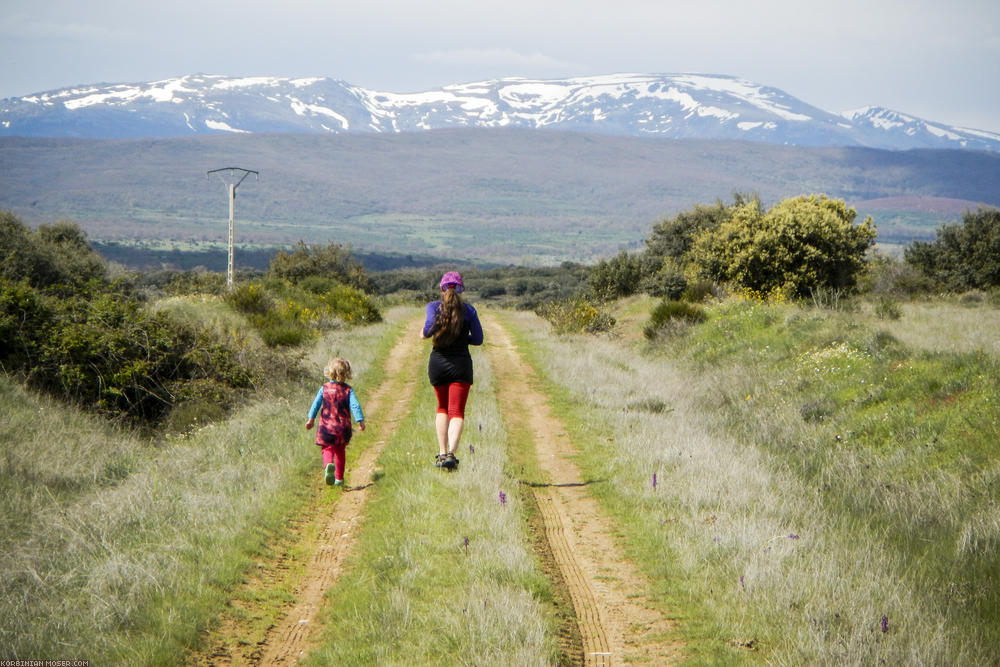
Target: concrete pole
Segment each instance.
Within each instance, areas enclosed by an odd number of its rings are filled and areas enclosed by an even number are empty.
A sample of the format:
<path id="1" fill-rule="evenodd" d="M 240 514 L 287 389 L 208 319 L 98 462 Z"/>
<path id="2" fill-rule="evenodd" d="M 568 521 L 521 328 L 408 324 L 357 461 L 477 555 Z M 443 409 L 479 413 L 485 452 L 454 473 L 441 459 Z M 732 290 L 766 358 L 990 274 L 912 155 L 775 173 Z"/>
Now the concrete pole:
<path id="1" fill-rule="evenodd" d="M 228 240 L 227 288 L 228 290 L 232 290 L 234 286 L 234 235 L 235 213 L 235 200 L 236 184 L 229 184 L 229 217 Z"/>

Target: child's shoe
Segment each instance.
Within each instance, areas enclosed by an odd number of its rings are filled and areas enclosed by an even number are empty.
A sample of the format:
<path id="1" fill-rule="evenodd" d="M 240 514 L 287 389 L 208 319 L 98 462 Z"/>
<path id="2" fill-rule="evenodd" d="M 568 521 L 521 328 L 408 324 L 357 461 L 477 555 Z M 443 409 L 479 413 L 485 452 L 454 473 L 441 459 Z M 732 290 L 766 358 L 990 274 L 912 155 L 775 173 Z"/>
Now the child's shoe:
<path id="1" fill-rule="evenodd" d="M 437 454 L 435 460 L 435 467 L 442 467 L 446 458 L 447 454 Z"/>
<path id="2" fill-rule="evenodd" d="M 325 481 L 328 486 L 336 482 L 335 477 L 335 466 L 332 462 L 326 465 L 324 475 Z"/>
<path id="3" fill-rule="evenodd" d="M 339 479 L 335 479 L 333 483 L 335 485 L 342 485 L 344 484 L 344 480 Z"/>

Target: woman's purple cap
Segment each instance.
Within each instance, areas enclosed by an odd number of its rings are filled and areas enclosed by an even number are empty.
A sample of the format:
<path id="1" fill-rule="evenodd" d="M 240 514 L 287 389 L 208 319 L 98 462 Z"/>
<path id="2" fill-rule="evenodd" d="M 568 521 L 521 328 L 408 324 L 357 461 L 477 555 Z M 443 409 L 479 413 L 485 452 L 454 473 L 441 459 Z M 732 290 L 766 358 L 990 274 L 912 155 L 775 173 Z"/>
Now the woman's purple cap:
<path id="1" fill-rule="evenodd" d="M 456 293 L 460 293 L 464 291 L 464 284 L 461 276 L 458 272 L 450 271 L 443 275 L 440 284 L 441 290 L 444 291 L 450 286 L 454 285 Z"/>

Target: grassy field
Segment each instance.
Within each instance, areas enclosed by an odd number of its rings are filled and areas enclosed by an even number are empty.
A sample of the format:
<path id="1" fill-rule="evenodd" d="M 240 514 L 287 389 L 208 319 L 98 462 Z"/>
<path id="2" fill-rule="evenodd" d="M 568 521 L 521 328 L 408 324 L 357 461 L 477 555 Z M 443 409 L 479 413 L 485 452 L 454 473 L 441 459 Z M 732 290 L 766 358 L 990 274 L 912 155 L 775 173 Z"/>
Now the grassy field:
<path id="1" fill-rule="evenodd" d="M 519 316 L 525 345 L 532 350 L 581 449 L 581 465 L 610 482 L 597 488 L 607 510 L 619 518 L 631 551 L 673 611 L 684 617 L 694 662 L 764 662 L 785 664 L 993 664 L 997 659 L 1000 600 L 994 583 L 998 574 L 998 442 L 1000 370 L 995 356 L 979 352 L 931 352 L 913 348 L 865 322 L 866 316 L 736 300 L 710 307 L 710 320 L 643 351 L 622 341 L 577 337 L 553 339 L 528 316 Z M 977 327 L 982 312 L 951 306 L 949 322 L 982 332 L 975 349 L 995 346 L 995 330 Z M 622 312 L 625 323 L 646 309 L 632 304 Z M 914 337 L 926 326 L 911 321 Z M 894 327 L 908 327 L 906 314 Z"/>
<path id="2" fill-rule="evenodd" d="M 230 591 L 252 564 L 287 527 L 287 519 L 306 501 L 303 477 L 316 469 L 318 454 L 301 427 L 316 387 L 303 387 L 290 394 L 269 396 L 242 409 L 225 422 L 206 426 L 186 436 L 147 439 L 113 429 L 93 416 L 29 393 L 0 375 L 0 440 L 4 443 L 0 469 L 0 519 L 5 540 L 0 559 L 0 654 L 5 658 L 89 659 L 92 664 L 177 664 L 230 598 Z M 372 367 L 381 340 L 394 325 L 390 322 L 349 332 L 336 332 L 317 346 L 310 361 L 320 370 L 332 347 L 350 358 L 361 383 L 377 373 Z M 195 303 L 167 305 L 205 319 L 219 317 L 217 303 L 209 301 L 202 307 Z"/>
<path id="3" fill-rule="evenodd" d="M 615 522 L 621 545 L 647 578 L 658 613 L 670 618 L 690 664 L 996 664 L 1000 642 L 1000 389 L 995 306 L 977 299 L 902 304 L 900 319 L 880 319 L 871 306 L 844 311 L 735 299 L 705 305 L 708 319 L 647 342 L 640 332 L 655 301 L 644 298 L 617 303 L 618 328 L 612 336 L 554 335 L 546 322 L 527 312 L 495 313 L 514 331 L 574 443 L 588 487 Z M 90 660 L 92 664 L 178 664 L 217 619 L 258 559 L 267 559 L 309 500 L 310 478 L 317 474 L 318 454 L 301 425 L 315 386 L 263 397 L 227 419 L 182 436 L 143 438 L 30 392 L 0 376 L 0 529 L 6 539 L 0 555 L 0 657 Z M 521 484 L 537 475 L 526 455 L 532 438 L 515 415 L 501 414 L 489 356 L 475 350 L 476 376 L 458 474 L 433 469 L 432 394 L 419 389 L 386 447 L 352 556 L 321 613 L 325 629 L 307 664 L 553 664 L 560 661 L 558 595 L 532 550 L 531 510 Z M 333 331 L 303 355 L 317 373 L 330 353 L 350 358 L 360 398 L 384 379 L 383 362 L 416 310 L 397 307 L 378 325 Z M 216 297 L 165 299 L 158 307 L 225 332 L 244 326 Z M 423 358 L 406 371 L 423 383 Z M 291 600 L 292 589 L 272 593 Z"/>

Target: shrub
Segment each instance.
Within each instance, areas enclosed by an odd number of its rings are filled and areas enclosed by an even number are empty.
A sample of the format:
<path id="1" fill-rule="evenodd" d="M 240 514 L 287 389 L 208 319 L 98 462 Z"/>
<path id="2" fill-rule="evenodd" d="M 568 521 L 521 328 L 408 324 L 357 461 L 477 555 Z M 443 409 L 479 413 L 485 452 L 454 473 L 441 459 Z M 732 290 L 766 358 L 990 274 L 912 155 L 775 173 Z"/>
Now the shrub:
<path id="1" fill-rule="evenodd" d="M 668 328 L 673 325 L 685 326 L 702 322 L 706 320 L 708 316 L 704 309 L 694 304 L 681 301 L 665 299 L 658 304 L 651 313 L 649 321 L 643 330 L 644 336 L 648 339 L 652 340 L 656 338 Z"/>
<path id="2" fill-rule="evenodd" d="M 699 303 L 704 301 L 710 297 L 719 295 L 713 282 L 703 279 L 688 282 L 680 298 L 685 301 L 693 303 Z"/>
<path id="3" fill-rule="evenodd" d="M 642 291 L 651 296 L 675 300 L 680 298 L 687 289 L 688 283 L 682 272 L 671 263 L 664 263 L 658 271 L 644 278 L 640 284 Z"/>
<path id="4" fill-rule="evenodd" d="M 718 199 L 714 205 L 696 205 L 693 210 L 680 212 L 675 217 L 659 222 L 654 226 L 648 239 L 646 239 L 647 251 L 651 254 L 673 262 L 678 265 L 683 265 L 696 237 L 706 231 L 716 229 L 731 218 L 734 209 L 752 201 L 756 201 L 758 197 L 736 193 L 733 205 L 727 205 Z"/>
<path id="5" fill-rule="evenodd" d="M 858 277 L 858 287 L 860 292 L 865 293 L 898 297 L 911 297 L 918 294 L 925 294 L 931 292 L 933 288 L 933 281 L 912 265 L 899 260 L 881 255 L 876 252 L 868 261 Z"/>
<path id="6" fill-rule="evenodd" d="M 239 312 L 249 315 L 263 315 L 272 310 L 274 306 L 273 301 L 269 298 L 261 284 L 248 283 L 238 285 L 224 295 L 224 300 Z"/>
<path id="7" fill-rule="evenodd" d="M 381 321 L 381 313 L 368 296 L 358 289 L 321 276 L 309 276 L 296 286 L 282 279 L 269 279 L 264 283 L 247 283 L 239 285 L 225 296 L 226 302 L 245 315 L 269 347 L 294 347 L 314 339 L 322 328 L 336 327 L 340 321 L 352 324 L 367 324 Z"/>
<path id="8" fill-rule="evenodd" d="M 757 200 L 735 208 L 731 218 L 713 230 L 708 230 L 696 237 L 690 255 L 702 276 L 764 293 L 783 290 L 796 297 L 804 297 L 817 288 L 851 289 L 855 284 L 857 274 L 864 265 L 864 257 L 875 240 L 877 233 L 869 218 L 859 225 L 853 224 L 857 213 L 839 200 L 832 200 L 823 195 L 811 195 L 784 200 L 765 213 Z"/>
<path id="9" fill-rule="evenodd" d="M 10 211 L 0 211 L 0 277 L 14 282 L 23 280 L 33 287 L 49 287 L 55 285 L 78 286 L 93 280 L 104 280 L 106 273 L 106 265 L 103 260 L 90 246 L 83 231 L 75 223 L 63 222 L 40 226 L 37 232 L 33 232 Z"/>
<path id="10" fill-rule="evenodd" d="M 937 232 L 937 239 L 932 242 L 914 242 L 904 250 L 905 261 L 948 290 L 959 291 L 973 289 L 986 289 L 1000 285 L 1000 209 L 980 209 L 976 212 L 966 212 L 960 225 L 943 225 Z"/>
<path id="11" fill-rule="evenodd" d="M 883 296 L 876 301 L 874 307 L 874 314 L 880 319 L 899 320 L 902 316 L 902 310 L 897 301 L 887 296 Z"/>
<path id="12" fill-rule="evenodd" d="M 253 379 L 248 369 L 235 362 L 236 354 L 211 335 L 179 323 L 163 313 L 150 314 L 135 300 L 120 294 L 103 292 L 50 296 L 32 290 L 25 284 L 3 283 L 0 292 L 0 322 L 7 342 L 2 350 L 2 362 L 7 371 L 20 373 L 30 386 L 95 409 L 109 416 L 137 422 L 155 422 L 162 418 L 184 392 L 184 384 L 193 380 L 212 378 L 232 390 L 250 389 Z"/>
<path id="13" fill-rule="evenodd" d="M 283 279 L 296 284 L 309 277 L 316 276 L 331 278 L 337 281 L 368 292 L 373 291 L 373 285 L 363 265 L 354 259 L 350 249 L 338 244 L 330 243 L 326 246 L 314 245 L 308 246 L 300 241 L 293 252 L 279 251 L 271 261 L 268 276 Z"/>
<path id="14" fill-rule="evenodd" d="M 643 276 L 641 258 L 623 251 L 610 260 L 602 260 L 592 269 L 589 281 L 590 288 L 595 296 L 600 299 L 610 299 L 632 295 L 638 291 L 640 282 Z"/>
<path id="15" fill-rule="evenodd" d="M 555 332 L 559 334 L 572 333 L 598 333 L 610 330 L 615 325 L 615 318 L 588 301 L 578 298 L 565 301 L 548 303 L 540 307 L 538 314 L 550 322 Z"/>

